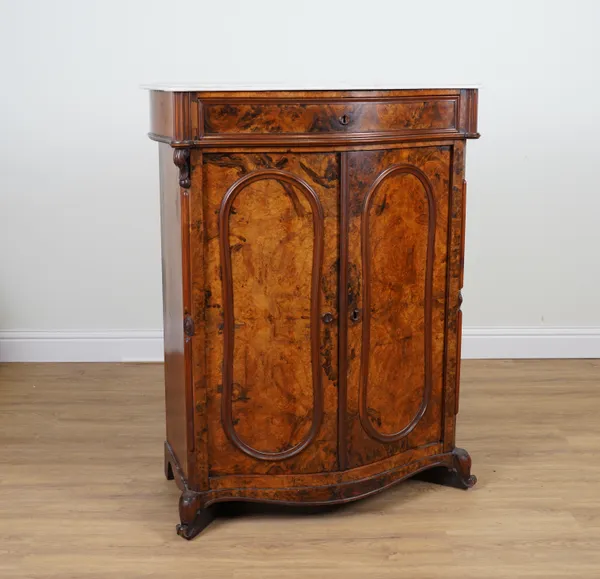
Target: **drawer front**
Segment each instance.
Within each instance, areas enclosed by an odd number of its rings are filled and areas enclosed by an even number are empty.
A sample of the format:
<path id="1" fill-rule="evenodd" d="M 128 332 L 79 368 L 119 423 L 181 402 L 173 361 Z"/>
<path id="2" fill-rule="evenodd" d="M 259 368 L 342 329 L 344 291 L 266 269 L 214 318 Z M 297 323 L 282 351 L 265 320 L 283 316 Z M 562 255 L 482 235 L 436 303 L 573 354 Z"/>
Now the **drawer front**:
<path id="1" fill-rule="evenodd" d="M 413 131 L 456 131 L 459 95 L 437 96 L 430 97 L 409 97 L 383 98 L 371 101 L 363 100 L 307 100 L 297 101 L 282 99 L 266 99 L 258 101 L 236 99 L 202 100 L 200 107 L 205 135 L 228 134 L 304 134 L 351 133 L 380 133 L 384 132 L 401 133 Z"/>

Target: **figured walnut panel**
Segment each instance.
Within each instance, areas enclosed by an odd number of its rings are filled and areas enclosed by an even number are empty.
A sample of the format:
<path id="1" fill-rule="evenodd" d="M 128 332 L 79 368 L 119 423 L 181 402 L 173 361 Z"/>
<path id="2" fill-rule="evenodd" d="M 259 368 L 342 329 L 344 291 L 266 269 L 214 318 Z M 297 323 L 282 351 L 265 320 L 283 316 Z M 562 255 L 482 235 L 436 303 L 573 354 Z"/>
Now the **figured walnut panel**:
<path id="1" fill-rule="evenodd" d="M 431 391 L 432 330 L 432 290 L 436 208 L 431 185 L 426 175 L 417 167 L 407 164 L 396 164 L 386 169 L 379 175 L 365 196 L 361 218 L 363 308 L 359 405 L 359 413 L 361 424 L 370 437 L 384 443 L 397 441 L 411 431 L 426 411 Z M 376 370 L 371 374 L 369 369 L 375 366 Z"/>
<path id="2" fill-rule="evenodd" d="M 254 171 L 235 182 L 222 199 L 219 224 L 224 311 L 224 356 L 221 418 L 226 434 L 234 445 L 250 456 L 264 460 L 279 460 L 292 457 L 306 448 L 318 433 L 323 413 L 323 395 L 319 360 L 320 338 L 320 286 L 323 258 L 323 209 L 316 193 L 306 182 L 285 171 L 270 169 Z M 280 413 L 299 413 L 302 417 L 312 405 L 310 428 L 285 419 Z M 277 448 L 260 448 L 266 442 L 264 434 L 276 424 L 282 439 L 277 441 Z M 275 181 L 288 206 L 284 213 L 271 182 Z M 270 417 L 263 410 L 276 407 L 278 414 Z M 245 433 L 239 436 L 234 420 Z M 312 400 L 306 399 L 312 385 Z M 253 400 L 249 400 L 249 391 L 253 392 Z"/>
<path id="3" fill-rule="evenodd" d="M 444 345 L 448 210 L 451 146 L 438 146 L 388 151 L 348 152 L 349 174 L 349 227 L 348 308 L 351 313 L 348 335 L 348 416 L 347 453 L 349 467 L 360 466 L 417 446 L 441 440 Z"/>
<path id="4" fill-rule="evenodd" d="M 412 97 L 401 97 L 382 99 L 378 102 L 342 101 L 312 101 L 296 102 L 285 100 L 243 101 L 232 99 L 214 102 L 207 100 L 202 103 L 205 134 L 278 134 L 301 133 L 315 134 L 324 133 L 352 133 L 418 130 L 445 130 L 452 131 L 456 129 L 458 109 L 458 95 L 420 98 Z"/>
<path id="5" fill-rule="evenodd" d="M 207 240 L 205 282 L 206 286 L 207 404 L 210 475 L 305 473 L 336 469 L 337 394 L 337 332 L 334 324 L 321 321 L 327 313 L 337 316 L 338 205 L 339 184 L 337 155 L 205 154 L 203 170 Z"/>

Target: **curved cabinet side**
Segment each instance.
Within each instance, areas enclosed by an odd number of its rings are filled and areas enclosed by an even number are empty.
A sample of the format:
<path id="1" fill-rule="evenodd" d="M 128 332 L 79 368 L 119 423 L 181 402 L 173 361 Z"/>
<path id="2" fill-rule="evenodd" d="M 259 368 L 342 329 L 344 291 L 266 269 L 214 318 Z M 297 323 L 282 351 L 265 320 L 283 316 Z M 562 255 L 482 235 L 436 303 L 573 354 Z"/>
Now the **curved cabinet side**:
<path id="1" fill-rule="evenodd" d="M 432 309 L 433 275 L 436 219 L 436 209 L 433 189 L 426 174 L 417 167 L 409 164 L 396 164 L 381 172 L 374 181 L 364 198 L 361 216 L 361 247 L 362 269 L 363 305 L 362 338 L 360 365 L 359 402 L 359 416 L 362 427 L 371 438 L 383 443 L 395 442 L 409 434 L 415 427 L 426 411 L 432 389 Z M 371 272 L 369 216 L 376 194 L 386 179 L 404 174 L 413 175 L 421 184 L 427 197 L 428 209 L 428 224 L 424 304 L 424 383 L 422 400 L 417 412 L 409 422 L 400 430 L 391 434 L 382 433 L 375 428 L 368 415 L 368 391 L 371 332 Z"/>
<path id="2" fill-rule="evenodd" d="M 301 453 L 316 437 L 323 418 L 323 389 L 319 362 L 320 336 L 320 289 L 324 244 L 324 212 L 318 196 L 308 183 L 290 173 L 281 170 L 270 169 L 255 171 L 242 177 L 231 186 L 223 198 L 219 213 L 219 234 L 222 274 L 222 286 L 224 307 L 223 342 L 224 359 L 223 368 L 223 387 L 221 399 L 221 419 L 224 431 L 232 444 L 247 455 L 260 460 L 270 461 L 287 459 Z M 231 255 L 229 240 L 229 219 L 233 202 L 243 189 L 255 182 L 269 179 L 275 180 L 297 188 L 304 196 L 311 207 L 313 226 L 313 250 L 310 313 L 311 362 L 313 397 L 313 402 L 311 426 L 305 437 L 295 445 L 283 451 L 269 452 L 254 448 L 241 439 L 235 430 L 232 411 L 234 340 L 235 325 L 233 303 L 233 281 Z"/>

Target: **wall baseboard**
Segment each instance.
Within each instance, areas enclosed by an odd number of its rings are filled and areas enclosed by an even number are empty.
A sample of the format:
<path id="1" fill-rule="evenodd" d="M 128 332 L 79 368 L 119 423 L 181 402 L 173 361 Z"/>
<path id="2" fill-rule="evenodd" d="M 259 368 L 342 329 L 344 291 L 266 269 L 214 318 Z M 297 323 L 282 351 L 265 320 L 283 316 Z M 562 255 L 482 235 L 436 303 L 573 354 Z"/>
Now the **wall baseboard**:
<path id="1" fill-rule="evenodd" d="M 463 332 L 462 349 L 462 359 L 528 359 L 551 358 L 600 358 L 600 327 L 465 327 Z"/>
<path id="2" fill-rule="evenodd" d="M 0 362 L 163 362 L 163 330 L 134 331 L 116 330 L 109 331 L 0 331 Z M 600 327 L 464 327 L 462 353 L 464 359 L 589 358 L 600 358 Z"/>
<path id="3" fill-rule="evenodd" d="M 153 362 L 162 362 L 164 358 L 163 353 L 163 330 L 140 331 L 118 330 L 110 331 L 0 331 L 0 362 L 132 362 L 136 361 Z"/>

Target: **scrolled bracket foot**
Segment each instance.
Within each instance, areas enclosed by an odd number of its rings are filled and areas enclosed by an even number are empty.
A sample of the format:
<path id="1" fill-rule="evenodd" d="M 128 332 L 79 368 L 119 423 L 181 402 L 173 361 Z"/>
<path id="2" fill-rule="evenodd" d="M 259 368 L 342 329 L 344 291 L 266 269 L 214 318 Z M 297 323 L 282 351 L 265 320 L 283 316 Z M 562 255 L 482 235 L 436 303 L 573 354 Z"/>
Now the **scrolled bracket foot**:
<path id="1" fill-rule="evenodd" d="M 459 448 L 455 448 L 448 456 L 448 462 L 447 466 L 441 466 L 419 473 L 415 478 L 429 482 L 462 489 L 470 489 L 476 484 L 477 478 L 471 474 L 471 458 L 466 450 Z"/>
<path id="2" fill-rule="evenodd" d="M 476 476 L 470 473 L 472 464 L 471 458 L 467 451 L 461 448 L 455 448 L 452 452 L 453 464 L 450 470 L 453 474 L 459 486 L 465 489 L 471 488 L 476 484 L 477 480 Z"/>
<path id="3" fill-rule="evenodd" d="M 215 507 L 213 506 L 202 508 L 200 498 L 198 494 L 188 490 L 185 490 L 180 497 L 179 508 L 181 523 L 176 526 L 176 533 L 187 540 L 191 540 L 207 527 L 215 519 Z"/>

